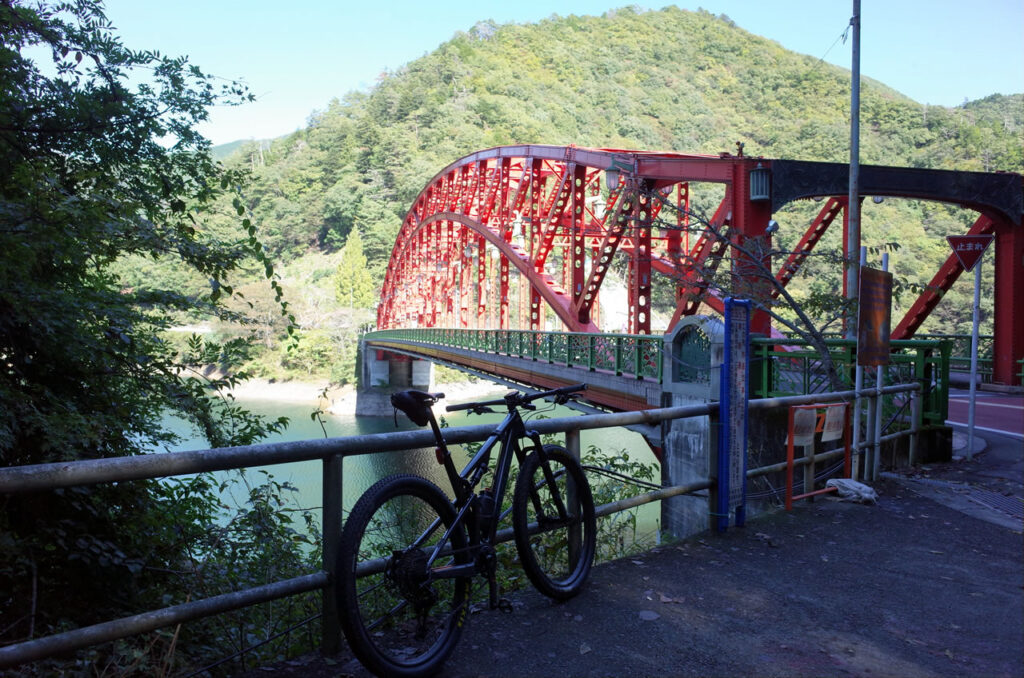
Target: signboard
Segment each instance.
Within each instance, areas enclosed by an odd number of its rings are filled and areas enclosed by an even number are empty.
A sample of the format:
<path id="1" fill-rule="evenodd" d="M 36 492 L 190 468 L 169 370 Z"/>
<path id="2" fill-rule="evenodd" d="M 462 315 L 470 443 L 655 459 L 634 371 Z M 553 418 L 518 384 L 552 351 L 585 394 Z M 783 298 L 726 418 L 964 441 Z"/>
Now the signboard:
<path id="1" fill-rule="evenodd" d="M 821 438 L 822 442 L 827 442 L 833 440 L 842 439 L 845 420 L 845 406 L 830 406 L 825 409 L 825 419 Z"/>
<path id="2" fill-rule="evenodd" d="M 817 419 L 817 415 L 815 409 L 795 409 L 793 413 L 793 418 L 792 443 L 794 447 L 808 446 L 814 444 L 814 437 Z"/>
<path id="3" fill-rule="evenodd" d="M 717 466 L 719 489 L 716 511 L 718 515 L 718 530 L 723 531 L 728 525 L 729 510 L 735 508 L 736 525 L 743 526 L 745 519 L 747 448 L 747 431 L 749 368 L 749 335 L 750 301 L 727 298 L 725 302 L 725 325 L 724 350 L 720 388 L 720 409 L 719 413 L 721 428 L 718 444 L 718 462 Z"/>
<path id="4" fill-rule="evenodd" d="M 890 361 L 889 344 L 891 322 L 892 274 L 888 272 L 861 266 L 860 273 L 857 360 L 859 366 L 886 366 Z"/>
<path id="5" fill-rule="evenodd" d="M 948 236 L 947 239 L 954 253 L 957 257 L 965 271 L 971 271 L 980 259 L 988 246 L 994 238 L 994 235 L 966 235 L 964 236 Z"/>
<path id="6" fill-rule="evenodd" d="M 730 506 L 737 506 L 742 502 L 744 493 L 747 409 L 748 395 L 749 367 L 747 363 L 747 349 L 749 318 L 749 306 L 732 304 L 731 313 L 731 321 L 728 326 L 728 342 L 730 359 L 729 392 L 730 407 L 728 424 L 731 432 L 729 455 L 730 464 L 729 471 L 730 482 L 729 489 Z"/>

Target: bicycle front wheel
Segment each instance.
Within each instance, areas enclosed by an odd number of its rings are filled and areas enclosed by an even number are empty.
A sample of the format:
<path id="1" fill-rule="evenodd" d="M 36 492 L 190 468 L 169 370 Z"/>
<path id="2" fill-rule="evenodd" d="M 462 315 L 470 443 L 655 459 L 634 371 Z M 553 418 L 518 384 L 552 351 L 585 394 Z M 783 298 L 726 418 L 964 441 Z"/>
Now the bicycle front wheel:
<path id="1" fill-rule="evenodd" d="M 441 555 L 432 560 L 436 546 L 455 521 L 456 511 L 444 493 L 430 481 L 410 474 L 384 478 L 368 490 L 355 505 L 344 527 L 338 555 L 337 605 L 342 628 L 353 652 L 364 665 L 378 675 L 414 677 L 434 674 L 454 649 L 467 614 L 470 577 L 448 578 L 438 575 L 438 568 L 469 562 L 466 533 L 461 524 L 451 531 L 449 544 L 441 544 Z"/>
<path id="2" fill-rule="evenodd" d="M 596 521 L 591 490 L 579 462 L 564 448 L 556 445 L 545 445 L 542 452 L 536 449 L 527 456 L 521 467 L 513 498 L 513 525 L 517 549 L 524 571 L 537 589 L 549 597 L 559 600 L 571 598 L 581 590 L 589 573 L 595 552 L 596 538 Z"/>

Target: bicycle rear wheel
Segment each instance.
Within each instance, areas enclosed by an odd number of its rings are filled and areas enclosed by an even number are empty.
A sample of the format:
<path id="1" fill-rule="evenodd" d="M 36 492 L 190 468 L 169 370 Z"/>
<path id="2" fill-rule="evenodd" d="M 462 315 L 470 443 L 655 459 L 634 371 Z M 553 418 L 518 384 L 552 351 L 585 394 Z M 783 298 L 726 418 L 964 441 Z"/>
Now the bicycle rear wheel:
<path id="1" fill-rule="evenodd" d="M 537 589 L 549 597 L 559 600 L 571 598 L 581 590 L 590 571 L 596 544 L 596 521 L 591 490 L 579 462 L 564 448 L 556 445 L 544 445 L 542 454 L 536 449 L 527 456 L 522 465 L 515 489 L 513 501 L 513 523 L 516 545 L 524 571 Z"/>
<path id="2" fill-rule="evenodd" d="M 452 530 L 450 542 L 435 561 L 429 561 L 435 547 L 456 518 L 455 509 L 442 491 L 430 481 L 414 475 L 399 475 L 380 480 L 360 498 L 345 523 L 338 555 L 337 605 L 342 628 L 354 653 L 365 666 L 379 675 L 414 677 L 435 673 L 454 649 L 467 614 L 470 578 L 440 578 L 433 575 L 438 568 L 468 561 L 466 531 L 460 526 Z"/>

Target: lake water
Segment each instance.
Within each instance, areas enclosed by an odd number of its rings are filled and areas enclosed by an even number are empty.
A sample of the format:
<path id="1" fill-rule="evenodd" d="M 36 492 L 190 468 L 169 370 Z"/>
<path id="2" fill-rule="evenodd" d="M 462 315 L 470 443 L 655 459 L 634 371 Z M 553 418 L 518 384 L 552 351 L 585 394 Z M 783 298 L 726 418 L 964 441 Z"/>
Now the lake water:
<path id="1" fill-rule="evenodd" d="M 237 401 L 254 413 L 271 418 L 286 416 L 291 422 L 284 432 L 267 438 L 264 442 L 281 442 L 325 438 L 338 437 L 416 429 L 403 415 L 399 415 L 397 428 L 393 417 L 356 417 L 352 415 L 322 414 L 323 427 L 309 415 L 315 410 L 315 404 L 261 400 Z M 343 468 L 343 504 L 346 511 L 352 507 L 362 493 L 379 479 L 394 473 L 415 473 L 431 479 L 444 489 L 448 484 L 442 467 L 438 465 L 431 449 L 370 454 L 345 458 Z M 319 521 L 322 498 L 322 462 L 315 460 L 246 469 L 246 476 L 254 485 L 265 481 L 264 473 L 272 475 L 274 480 L 294 486 L 294 507 L 310 509 Z M 622 428 L 581 431 L 582 450 L 594 445 L 606 453 L 616 453 L 622 449 L 628 450 L 631 459 L 647 463 L 658 463 L 653 453 L 640 435 Z M 502 414 L 470 415 L 465 412 L 443 414 L 452 427 L 501 422 Z M 638 536 L 656 533 L 659 519 L 658 502 L 641 507 L 638 517 Z M 206 449 L 205 440 L 190 433 L 180 421 L 175 427 L 187 440 L 173 449 L 177 451 Z M 568 408 L 558 407 L 543 413 L 550 418 L 573 416 L 579 414 Z M 234 504 L 242 505 L 247 495 L 244 485 L 236 485 L 231 495 Z M 469 459 L 457 446 L 453 446 L 457 467 Z M 437 416 L 443 413 L 443 401 L 434 409 Z M 223 477 L 231 476 L 237 472 L 219 472 Z M 501 390 L 492 397 L 500 397 Z"/>

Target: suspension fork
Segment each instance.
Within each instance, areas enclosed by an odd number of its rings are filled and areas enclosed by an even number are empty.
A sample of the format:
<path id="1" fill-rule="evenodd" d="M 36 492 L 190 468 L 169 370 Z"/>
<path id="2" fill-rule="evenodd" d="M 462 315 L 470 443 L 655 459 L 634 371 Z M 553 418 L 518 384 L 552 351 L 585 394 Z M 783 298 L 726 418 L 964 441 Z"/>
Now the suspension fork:
<path id="1" fill-rule="evenodd" d="M 532 441 L 540 459 L 539 465 L 544 476 L 544 482 L 552 488 L 551 494 L 557 513 L 557 522 L 568 523 L 572 517 L 569 507 L 579 507 L 577 487 L 571 474 L 566 473 L 566 491 L 565 498 L 557 489 L 557 480 L 551 469 L 548 457 L 541 442 L 539 434 L 535 431 L 527 431 L 527 435 Z M 570 563 L 577 563 L 581 549 L 582 534 L 581 523 L 569 524 L 568 549 Z M 533 503 L 539 520 L 544 515 L 539 496 L 535 488 L 530 488 L 530 498 Z M 575 518 L 582 519 L 582 513 Z"/>
<path id="2" fill-rule="evenodd" d="M 532 441 L 535 451 L 539 458 L 539 466 L 544 476 L 544 481 L 552 490 L 551 494 L 556 508 L 559 520 L 564 521 L 568 520 L 570 516 L 568 508 L 563 500 L 562 496 L 557 490 L 557 480 L 551 469 L 548 457 L 544 449 L 539 433 L 531 430 L 524 433 Z M 539 517 L 543 514 L 540 498 L 535 488 L 531 487 L 530 496 Z M 570 501 L 575 490 L 572 486 L 572 478 L 567 476 L 567 490 Z"/>

